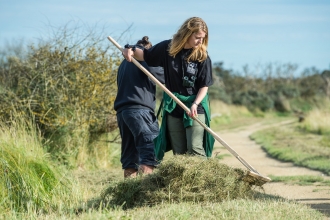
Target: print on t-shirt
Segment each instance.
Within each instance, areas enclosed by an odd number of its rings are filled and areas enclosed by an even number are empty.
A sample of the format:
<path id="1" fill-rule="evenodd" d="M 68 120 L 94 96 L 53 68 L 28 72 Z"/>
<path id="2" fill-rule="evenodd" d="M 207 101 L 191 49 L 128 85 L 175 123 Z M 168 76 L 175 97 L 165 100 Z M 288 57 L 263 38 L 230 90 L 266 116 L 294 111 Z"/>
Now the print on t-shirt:
<path id="1" fill-rule="evenodd" d="M 189 63 L 188 64 L 187 69 L 187 73 L 189 73 L 195 75 L 197 70 L 197 63 L 191 62 Z"/>

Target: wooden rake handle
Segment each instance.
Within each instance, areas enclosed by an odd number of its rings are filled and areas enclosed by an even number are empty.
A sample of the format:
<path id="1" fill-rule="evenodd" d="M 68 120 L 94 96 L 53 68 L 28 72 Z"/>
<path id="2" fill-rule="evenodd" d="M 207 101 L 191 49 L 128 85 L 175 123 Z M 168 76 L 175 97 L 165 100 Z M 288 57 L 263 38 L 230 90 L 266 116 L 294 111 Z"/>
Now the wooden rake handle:
<path id="1" fill-rule="evenodd" d="M 220 137 L 203 122 L 198 118 L 198 117 L 195 116 L 191 117 L 195 120 L 206 130 L 219 142 L 233 155 L 251 172 L 255 173 L 255 175 L 260 176 L 261 176 L 256 169 L 255 169 L 241 157 L 239 156 L 237 152 L 233 149 Z M 154 82 L 165 92 L 181 107 L 187 112 L 190 112 L 190 109 L 185 105 L 173 94 L 162 84 L 146 69 L 135 59 L 132 56 L 132 62 L 140 69 Z M 123 48 L 112 38 L 108 36 L 109 41 L 111 41 L 119 50 L 123 52 Z"/>

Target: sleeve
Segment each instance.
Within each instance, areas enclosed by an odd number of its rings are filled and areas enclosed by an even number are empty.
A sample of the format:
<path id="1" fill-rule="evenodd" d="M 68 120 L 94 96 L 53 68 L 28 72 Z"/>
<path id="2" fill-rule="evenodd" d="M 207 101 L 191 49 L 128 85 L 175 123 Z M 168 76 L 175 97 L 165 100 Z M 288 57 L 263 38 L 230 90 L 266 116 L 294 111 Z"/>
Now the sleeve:
<path id="1" fill-rule="evenodd" d="M 151 66 L 158 67 L 156 66 L 164 67 L 165 60 L 166 54 L 167 56 L 168 51 L 167 51 L 170 40 L 165 40 L 155 45 L 149 49 L 144 49 L 144 59 L 146 63 L 150 66 Z"/>
<path id="2" fill-rule="evenodd" d="M 206 60 L 201 63 L 200 62 L 200 67 L 198 73 L 197 79 L 198 87 L 200 88 L 204 87 L 208 87 L 212 85 L 213 84 L 212 71 L 212 65 L 211 60 L 208 55 Z"/>
<path id="3" fill-rule="evenodd" d="M 149 67 L 151 74 L 159 81 L 163 84 L 165 83 L 164 70 L 162 67 Z"/>

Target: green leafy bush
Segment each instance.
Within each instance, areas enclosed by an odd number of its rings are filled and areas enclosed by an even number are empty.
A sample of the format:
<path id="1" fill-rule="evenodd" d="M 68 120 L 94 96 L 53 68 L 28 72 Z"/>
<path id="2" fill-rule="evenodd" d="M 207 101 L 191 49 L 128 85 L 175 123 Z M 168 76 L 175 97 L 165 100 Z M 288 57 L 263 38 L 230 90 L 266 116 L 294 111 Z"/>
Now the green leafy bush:
<path id="1" fill-rule="evenodd" d="M 29 45 L 24 56 L 10 55 L 2 57 L 0 72 L 0 118 L 8 119 L 14 109 L 19 115 L 29 118 L 33 118 L 45 136 L 51 139 L 47 144 L 52 148 L 68 148 L 67 140 L 61 141 L 63 136 L 74 138 L 82 140 L 88 143 L 90 139 L 90 135 L 108 132 L 116 128 L 116 122 L 113 104 L 117 92 L 116 83 L 116 72 L 121 58 L 110 45 L 104 35 L 101 37 L 90 31 L 83 36 L 77 30 L 60 29 L 58 33 L 54 34 L 54 38 L 43 42 L 41 40 L 38 45 Z M 86 144 L 76 143 L 71 145 L 73 149 L 78 145 Z"/>
<path id="2" fill-rule="evenodd" d="M 257 109 L 259 109 L 262 111 L 266 111 L 273 108 L 274 104 L 273 100 L 268 96 L 265 94 L 261 92 L 251 90 L 246 92 L 241 92 L 234 95 L 233 102 L 235 104 L 242 105 L 246 106 L 249 110 L 253 111 Z"/>

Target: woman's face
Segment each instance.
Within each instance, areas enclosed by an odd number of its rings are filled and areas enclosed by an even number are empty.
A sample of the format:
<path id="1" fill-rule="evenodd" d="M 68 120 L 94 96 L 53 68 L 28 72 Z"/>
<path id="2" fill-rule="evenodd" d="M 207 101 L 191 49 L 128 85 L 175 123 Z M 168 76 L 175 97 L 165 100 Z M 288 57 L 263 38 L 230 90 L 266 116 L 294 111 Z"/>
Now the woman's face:
<path id="1" fill-rule="evenodd" d="M 190 36 L 185 44 L 184 48 L 186 49 L 195 48 L 196 48 L 202 44 L 206 34 L 205 33 L 204 31 L 200 30 L 198 32 L 194 33 Z"/>

